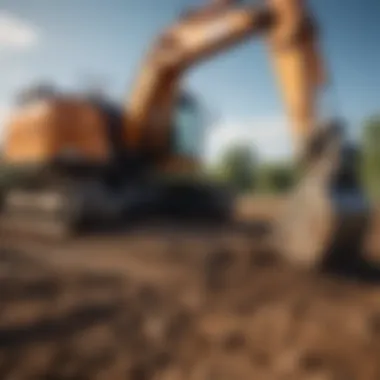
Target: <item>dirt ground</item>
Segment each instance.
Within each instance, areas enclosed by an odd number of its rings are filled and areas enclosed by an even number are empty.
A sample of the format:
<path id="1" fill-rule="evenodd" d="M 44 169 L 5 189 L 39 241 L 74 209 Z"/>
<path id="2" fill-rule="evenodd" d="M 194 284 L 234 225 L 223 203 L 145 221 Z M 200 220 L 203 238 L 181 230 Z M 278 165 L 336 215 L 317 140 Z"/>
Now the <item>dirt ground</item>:
<path id="1" fill-rule="evenodd" d="M 189 229 L 158 226 L 121 235 L 95 237 L 57 245 L 37 242 L 7 241 L 3 239 L 0 254 L 0 379 L 19 380 L 23 379 L 76 380 L 88 379 L 167 380 L 243 380 L 247 379 L 284 380 L 380 380 L 380 277 L 376 266 L 380 260 L 380 224 L 377 220 L 369 238 L 371 249 L 371 281 L 363 269 L 345 273 L 307 273 L 284 265 L 266 246 L 261 224 L 253 223 L 248 229 L 200 226 Z M 268 218 L 264 206 L 259 219 Z"/>

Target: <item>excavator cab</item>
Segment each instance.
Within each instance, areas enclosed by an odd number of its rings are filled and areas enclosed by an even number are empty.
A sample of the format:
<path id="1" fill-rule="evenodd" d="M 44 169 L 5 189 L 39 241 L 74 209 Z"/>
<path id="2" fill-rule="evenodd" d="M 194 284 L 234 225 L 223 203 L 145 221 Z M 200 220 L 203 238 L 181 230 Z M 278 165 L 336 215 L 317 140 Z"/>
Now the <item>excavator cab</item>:
<path id="1" fill-rule="evenodd" d="M 213 180 L 204 175 L 202 159 L 205 140 L 205 134 L 208 127 L 208 119 L 206 109 L 198 98 L 187 92 L 182 92 L 178 97 L 175 108 L 173 111 L 168 143 L 169 147 L 162 164 L 155 166 L 155 188 L 159 184 L 156 194 L 160 194 L 160 199 L 154 203 L 159 206 L 159 214 L 166 216 L 173 216 L 178 220 L 183 218 L 187 220 L 196 218 L 197 222 L 210 220 L 223 222 L 231 216 L 234 198 L 230 188 L 226 185 Z"/>
<path id="2" fill-rule="evenodd" d="M 188 93 L 183 93 L 178 98 L 177 104 L 174 110 L 170 129 L 168 142 L 169 146 L 169 153 L 165 160 L 167 165 L 180 173 L 187 172 L 186 168 L 191 171 L 197 172 L 201 164 L 201 159 L 206 127 L 205 112 L 203 107 L 197 99 Z"/>

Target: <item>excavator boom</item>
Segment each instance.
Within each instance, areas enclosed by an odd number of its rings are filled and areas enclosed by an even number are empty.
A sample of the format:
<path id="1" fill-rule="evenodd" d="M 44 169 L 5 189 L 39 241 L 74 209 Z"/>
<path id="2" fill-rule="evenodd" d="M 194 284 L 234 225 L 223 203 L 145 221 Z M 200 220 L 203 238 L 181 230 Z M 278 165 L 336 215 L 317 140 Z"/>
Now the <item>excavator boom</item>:
<path id="1" fill-rule="evenodd" d="M 243 41 L 263 29 L 268 21 L 267 14 L 250 8 L 235 9 L 223 8 L 213 8 L 184 15 L 179 21 L 160 36 L 149 52 L 137 78 L 131 97 L 126 106 L 126 142 L 132 148 L 139 149 L 144 131 L 153 129 L 158 132 L 152 139 L 162 148 L 167 136 L 162 131 L 169 128 L 179 90 L 180 83 L 185 71 L 196 64 Z"/>
<path id="2" fill-rule="evenodd" d="M 253 37 L 263 34 L 267 41 L 271 60 L 285 105 L 285 110 L 288 116 L 292 135 L 296 148 L 303 144 L 318 123 L 317 103 L 325 80 L 323 64 L 319 50 L 316 23 L 309 10 L 301 0 L 267 0 L 265 7 L 239 6 L 236 1 L 216 1 L 198 10 L 186 14 L 160 35 L 149 51 L 137 78 L 131 98 L 126 105 L 125 139 L 131 148 L 139 149 L 145 130 L 158 131 L 150 141 L 155 141 L 158 149 L 165 147 L 166 135 L 162 131 L 168 128 L 172 121 L 173 110 L 181 81 L 187 69 L 231 48 Z"/>
<path id="3" fill-rule="evenodd" d="M 321 121 L 318 114 L 318 103 L 325 84 L 327 80 L 324 65 L 321 55 L 317 32 L 317 24 L 302 0 L 270 0 L 269 4 L 276 20 L 275 27 L 270 31 L 268 39 L 270 52 L 273 66 L 277 75 L 279 86 L 281 90 L 292 130 L 292 135 L 296 148 L 302 148 L 309 136 Z"/>
<path id="4" fill-rule="evenodd" d="M 158 149 L 164 147 L 166 136 L 162 131 L 171 125 L 174 106 L 181 80 L 186 70 L 253 37 L 264 34 L 267 39 L 271 56 L 282 94 L 296 144 L 308 135 L 317 122 L 317 118 L 315 106 L 323 79 L 321 58 L 318 50 L 315 23 L 308 10 L 300 0 L 271 0 L 263 7 L 236 5 L 236 1 L 217 1 L 203 8 L 186 14 L 160 35 L 149 51 L 135 84 L 130 101 L 126 105 L 125 139 L 131 148 L 139 149 L 145 130 L 158 131 L 150 141 L 155 141 Z"/>

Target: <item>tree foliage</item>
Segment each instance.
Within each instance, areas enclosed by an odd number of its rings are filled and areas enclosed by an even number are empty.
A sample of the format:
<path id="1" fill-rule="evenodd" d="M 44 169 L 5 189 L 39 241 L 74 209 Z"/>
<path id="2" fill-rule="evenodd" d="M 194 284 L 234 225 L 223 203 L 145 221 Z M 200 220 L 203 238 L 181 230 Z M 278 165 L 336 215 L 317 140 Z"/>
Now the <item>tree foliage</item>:
<path id="1" fill-rule="evenodd" d="M 264 163 L 260 162 L 257 155 L 247 146 L 241 145 L 230 148 L 224 155 L 219 166 L 218 172 L 238 189 L 243 192 L 251 190 L 255 192 L 272 193 L 281 193 L 289 190 L 296 184 L 299 174 L 291 162 L 278 162 Z M 380 199 L 380 113 L 367 119 L 364 124 L 362 129 L 360 149 L 360 166 L 364 184 L 368 192 L 372 197 Z"/>
<path id="2" fill-rule="evenodd" d="M 289 190 L 294 186 L 296 179 L 296 172 L 294 166 L 287 162 L 277 162 L 275 163 L 269 163 L 261 165 L 259 170 L 258 177 L 258 190 L 262 192 L 269 193 L 279 193 L 285 192 Z"/>
<path id="3" fill-rule="evenodd" d="M 218 166 L 217 170 L 219 175 L 239 191 L 242 192 L 250 191 L 254 188 L 256 177 L 257 160 L 256 155 L 250 147 L 241 144 L 232 147 L 225 152 Z"/>
<path id="4" fill-rule="evenodd" d="M 230 147 L 222 157 L 217 170 L 219 176 L 226 180 L 242 193 L 250 191 L 269 193 L 281 193 L 287 191 L 294 185 L 296 178 L 296 173 L 292 164 L 286 161 L 282 162 L 263 163 L 259 161 L 258 156 L 249 146 L 241 145 Z"/>

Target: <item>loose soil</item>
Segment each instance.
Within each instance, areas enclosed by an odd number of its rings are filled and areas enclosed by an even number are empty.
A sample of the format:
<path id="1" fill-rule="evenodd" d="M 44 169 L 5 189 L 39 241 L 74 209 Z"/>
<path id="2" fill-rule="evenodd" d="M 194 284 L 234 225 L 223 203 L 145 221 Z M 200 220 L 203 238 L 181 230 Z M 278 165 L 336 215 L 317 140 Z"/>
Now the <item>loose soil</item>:
<path id="1" fill-rule="evenodd" d="M 100 236 L 59 244 L 3 239 L 0 254 L 0 379 L 39 379 L 80 380 L 84 379 L 181 380 L 309 379 L 314 380 L 380 380 L 380 278 L 377 265 L 380 261 L 380 223 L 374 223 L 368 250 L 369 265 L 341 273 L 305 272 L 285 265 L 265 244 L 265 230 L 259 222 L 267 217 L 263 214 L 245 228 L 237 228 L 200 226 L 189 228 L 158 226 L 137 229 L 132 233 Z"/>

